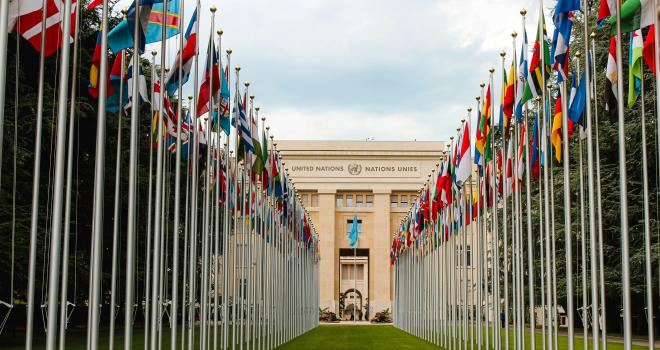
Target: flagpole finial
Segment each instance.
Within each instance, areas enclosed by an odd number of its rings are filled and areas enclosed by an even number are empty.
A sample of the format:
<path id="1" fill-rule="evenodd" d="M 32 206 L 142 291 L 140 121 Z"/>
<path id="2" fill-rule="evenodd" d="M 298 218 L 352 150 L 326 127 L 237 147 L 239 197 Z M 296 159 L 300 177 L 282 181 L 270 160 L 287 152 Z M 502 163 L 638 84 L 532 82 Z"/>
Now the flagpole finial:
<path id="1" fill-rule="evenodd" d="M 461 118 L 461 124 L 465 122 L 465 121 L 464 117 L 462 120 Z"/>
<path id="2" fill-rule="evenodd" d="M 265 122 L 265 119 L 267 118 L 263 117 L 261 118 L 262 122 Z"/>
<path id="3" fill-rule="evenodd" d="M 492 75 L 493 72 L 494 74 L 495 68 L 491 67 L 490 69 L 489 67 L 489 71 Z"/>
<path id="4" fill-rule="evenodd" d="M 581 56 L 581 52 L 580 51 L 576 51 L 575 56 L 575 57 L 580 58 Z"/>
<path id="5" fill-rule="evenodd" d="M 234 151 L 232 150 L 229 151 L 230 155 L 232 155 Z"/>
<path id="6" fill-rule="evenodd" d="M 247 81 L 244 83 L 245 87 L 249 87 L 250 84 L 249 81 Z"/>
<path id="7" fill-rule="evenodd" d="M 121 9 L 121 13 L 125 16 L 126 16 L 128 12 L 128 8 L 124 7 Z"/>
<path id="8" fill-rule="evenodd" d="M 550 83 L 548 83 L 547 86 L 548 89 L 551 89 L 552 88 L 552 84 Z"/>
<path id="9" fill-rule="evenodd" d="M 506 53 L 503 49 L 501 52 L 500 50 L 500 55 L 503 59 L 505 57 Z"/>
<path id="10" fill-rule="evenodd" d="M 156 57 L 155 56 L 157 55 L 157 51 L 156 50 L 152 50 L 151 52 L 152 56 Z"/>
<path id="11" fill-rule="evenodd" d="M 515 38 L 517 37 L 517 32 L 515 31 L 514 30 L 511 34 L 512 37 Z"/>
<path id="12" fill-rule="evenodd" d="M 231 50 L 233 49 L 230 48 L 226 49 L 226 51 L 227 55 L 231 55 L 233 51 Z"/>
<path id="13" fill-rule="evenodd" d="M 467 111 L 469 114 L 472 110 L 472 108 L 470 107 L 469 108 L 468 106 Z"/>
<path id="14" fill-rule="evenodd" d="M 538 101 L 536 102 L 540 101 L 541 97 L 539 96 L 538 95 L 535 99 L 535 101 Z"/>
<path id="15" fill-rule="evenodd" d="M 452 136 L 450 136 L 450 140 L 453 141 L 454 137 Z M 446 146 L 449 148 L 449 145 Z"/>
<path id="16" fill-rule="evenodd" d="M 528 11 L 524 8 L 520 10 L 520 12 L 521 16 L 525 16 L 527 12 Z"/>
<path id="17" fill-rule="evenodd" d="M 269 126 L 266 126 L 266 127 L 267 132 L 270 128 Z M 263 119 L 265 119 L 264 117 Z M 271 137 L 272 139 L 272 136 Z"/>
<path id="18" fill-rule="evenodd" d="M 275 137 L 272 135 L 270 135 L 271 140 Z M 276 144 L 273 145 L 276 146 Z M 269 128 L 268 126 L 267 128 Z"/>
<path id="19" fill-rule="evenodd" d="M 188 95 L 188 99 L 191 100 L 193 99 L 193 96 L 192 95 Z"/>
<path id="20" fill-rule="evenodd" d="M 596 33 L 592 31 L 590 35 L 590 36 L 592 39 L 596 37 Z"/>
<path id="21" fill-rule="evenodd" d="M 215 5 L 211 5 L 210 7 L 210 11 L 213 13 L 215 13 L 217 9 Z"/>
<path id="22" fill-rule="evenodd" d="M 485 87 L 485 83 L 483 81 L 481 84 L 480 82 L 480 87 L 483 88 Z"/>
<path id="23" fill-rule="evenodd" d="M 250 95 L 250 100 L 253 100 L 255 97 L 255 95 L 253 94 Z"/>
<path id="24" fill-rule="evenodd" d="M 477 96 L 474 98 L 478 101 L 480 101 L 480 96 Z"/>
<path id="25" fill-rule="evenodd" d="M 218 29 L 216 32 L 218 36 L 222 36 L 224 32 L 223 33 L 223 29 Z"/>
<path id="26" fill-rule="evenodd" d="M 166 73 L 169 72 L 170 68 L 169 70 L 169 67 L 165 67 L 164 70 Z"/>
<path id="27" fill-rule="evenodd" d="M 236 66 L 235 69 L 236 72 L 239 72 L 241 70 L 240 66 Z"/>

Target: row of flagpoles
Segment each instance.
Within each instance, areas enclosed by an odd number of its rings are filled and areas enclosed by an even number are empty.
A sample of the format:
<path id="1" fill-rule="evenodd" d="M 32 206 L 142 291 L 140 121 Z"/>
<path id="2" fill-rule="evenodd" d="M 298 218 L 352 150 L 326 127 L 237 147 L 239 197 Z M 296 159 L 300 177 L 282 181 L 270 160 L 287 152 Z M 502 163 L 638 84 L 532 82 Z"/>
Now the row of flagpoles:
<path id="1" fill-rule="evenodd" d="M 247 81 L 241 94 L 240 67 L 236 66 L 233 92 L 230 86 L 230 49 L 226 50 L 226 67 L 222 64 L 221 30 L 215 31 L 215 5 L 204 11 L 199 0 L 184 33 L 184 0 L 138 0 L 122 12 L 123 19 L 115 28 L 109 28 L 109 0 L 91 0 L 84 11 L 101 11 L 98 38 L 90 70 L 89 94 L 98 99 L 95 168 L 87 324 L 87 348 L 96 349 L 99 343 L 102 295 L 110 294 L 109 347 L 113 349 L 118 335 L 117 324 L 123 326 L 123 348 L 133 349 L 135 337 L 143 337 L 145 350 L 161 348 L 167 337 L 171 348 L 274 348 L 318 324 L 318 239 L 311 220 L 289 176 L 263 117 L 258 125 L 260 108 L 254 105 L 254 95 L 249 95 Z M 33 348 L 36 269 L 39 210 L 44 71 L 45 57 L 59 51 L 59 79 L 55 133 L 56 138 L 48 269 L 43 283 L 47 284 L 46 315 L 46 349 L 66 348 L 71 214 L 75 123 L 76 79 L 71 79 L 83 62 L 78 61 L 81 0 L 25 0 L 0 3 L 0 121 L 3 126 L 8 30 L 16 30 L 40 52 L 39 84 L 31 222 L 25 349 Z M 150 115 L 148 220 L 146 232 L 138 236 L 137 210 L 141 210 L 137 196 L 139 146 L 139 129 L 144 115 Z M 119 121 L 116 149 L 115 194 L 105 194 L 105 155 L 114 150 L 106 142 L 107 114 L 116 114 Z M 211 26 L 206 67 L 199 71 L 199 15 L 210 15 Z M 122 169 L 122 118 L 129 119 L 129 169 Z M 137 241 L 146 239 L 145 280 L 138 281 L 136 258 Z M 104 197 L 114 195 L 113 232 L 104 232 Z M 167 39 L 178 35 L 174 65 L 167 68 Z M 144 334 L 134 334 L 135 315 L 139 305 L 144 316 Z M 112 234 L 111 264 L 104 255 L 103 237 Z M 155 43 L 159 48 L 151 53 L 152 62 L 142 58 L 147 43 Z M 193 92 L 187 99 L 183 96 L 183 87 L 192 74 Z M 127 196 L 121 196 L 120 178 L 128 178 Z M 123 271 L 126 289 L 121 293 L 118 279 Z M 135 293 L 138 282 L 146 290 L 142 298 Z M 111 274 L 111 285 L 103 285 L 103 274 Z M 147 65 L 152 76 L 148 80 L 141 67 Z M 60 38 L 70 33 L 72 45 Z M 123 214 L 128 220 L 125 228 L 119 222 Z M 114 54 L 114 65 L 110 65 L 109 51 Z M 160 52 L 160 65 L 154 60 Z"/>
<path id="2" fill-rule="evenodd" d="M 538 336 L 544 349 L 560 349 L 559 337 L 561 300 L 557 301 L 557 265 L 564 265 L 565 303 L 568 350 L 575 348 L 575 311 L 582 317 L 584 348 L 607 349 L 607 312 L 605 294 L 607 283 L 621 283 L 624 350 L 632 347 L 632 324 L 625 129 L 622 48 L 623 34 L 630 33 L 630 47 L 628 109 L 641 97 L 641 145 L 642 181 L 644 201 L 644 300 L 649 350 L 654 348 L 654 316 L 648 168 L 647 161 L 643 77 L 645 63 L 655 75 L 658 70 L 657 1 L 628 0 L 624 2 L 601 0 L 598 14 L 598 27 L 612 27 L 605 83 L 605 101 L 596 100 L 595 32 L 589 32 L 591 3 L 581 0 L 558 0 L 552 16 L 555 28 L 552 41 L 547 39 L 541 0 L 536 37 L 529 62 L 525 22 L 527 11 L 522 9 L 522 42 L 520 57 L 516 57 L 518 33 L 513 32 L 510 76 L 505 73 L 505 51 L 500 52 L 502 85 L 499 123 L 494 119 L 495 69 L 491 67 L 488 85 L 481 83 L 481 95 L 476 97 L 477 127 L 471 125 L 471 107 L 443 157 L 420 190 L 416 201 L 394 235 L 391 250 L 391 261 L 394 267 L 394 312 L 395 326 L 446 348 L 536 349 Z M 598 109 L 603 103 L 610 118 L 618 120 L 619 203 L 620 207 L 621 281 L 606 281 L 604 270 L 603 229 L 598 121 Z M 577 162 L 579 171 L 579 203 L 571 202 L 570 162 Z M 574 128 L 579 128 L 578 159 L 569 159 L 569 142 Z M 563 229 L 565 261 L 557 261 L 556 226 Z M 571 206 L 579 206 L 579 232 L 572 232 Z M 576 276 L 581 283 L 581 309 L 574 306 Z M 563 177 L 558 179 L 552 170 L 552 153 L 563 169 Z M 563 203 L 555 202 L 555 180 L 563 184 Z M 569 53 L 570 39 L 582 37 L 581 47 Z M 573 240 L 578 233 L 580 247 L 579 257 L 573 254 Z M 583 264 L 580 277 L 575 274 L 573 264 L 578 258 Z M 563 211 L 563 225 L 555 221 L 555 206 Z M 572 32 L 574 17 L 581 16 L 581 26 Z M 572 57 L 575 73 L 568 74 Z M 473 142 L 470 129 L 477 128 Z M 656 96 L 660 93 L 656 74 Z M 586 139 L 586 168 L 583 157 Z M 648 33 L 645 42 L 642 29 Z"/>

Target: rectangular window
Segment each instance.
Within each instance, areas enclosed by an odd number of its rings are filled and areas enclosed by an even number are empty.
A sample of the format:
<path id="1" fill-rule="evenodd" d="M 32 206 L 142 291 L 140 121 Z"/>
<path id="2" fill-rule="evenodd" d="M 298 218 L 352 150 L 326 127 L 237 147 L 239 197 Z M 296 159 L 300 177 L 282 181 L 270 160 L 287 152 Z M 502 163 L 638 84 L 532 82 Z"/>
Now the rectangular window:
<path id="1" fill-rule="evenodd" d="M 340 208 L 343 207 L 343 195 L 339 194 L 337 194 L 336 197 L 336 207 Z"/>
<path id="2" fill-rule="evenodd" d="M 313 207 L 318 207 L 318 194 L 311 194 L 311 202 L 310 206 Z"/>
<path id="3" fill-rule="evenodd" d="M 362 194 L 358 194 L 357 196 L 356 194 L 356 207 L 360 208 L 363 207 L 363 196 Z"/>
<path id="4" fill-rule="evenodd" d="M 398 195 L 391 195 L 391 208 L 397 208 L 398 204 Z"/>
<path id="5" fill-rule="evenodd" d="M 373 205 L 373 195 L 368 195 L 364 196 L 366 197 L 366 207 L 372 207 Z"/>
<path id="6" fill-rule="evenodd" d="M 346 194 L 346 207 L 353 207 L 353 203 L 354 196 L 352 194 L 348 194 L 347 196 Z"/>
<path id="7" fill-rule="evenodd" d="M 467 245 L 466 248 L 466 253 L 467 267 L 471 267 L 472 266 L 471 259 L 471 249 L 470 245 Z"/>
<path id="8" fill-rule="evenodd" d="M 307 194 L 302 194 L 301 197 L 302 201 L 304 206 L 307 207 L 309 206 L 309 201 L 308 199 L 309 195 Z"/>
<path id="9" fill-rule="evenodd" d="M 406 208 L 408 205 L 408 199 L 407 201 L 408 196 L 406 195 L 401 195 L 400 198 L 400 202 L 401 208 Z"/>

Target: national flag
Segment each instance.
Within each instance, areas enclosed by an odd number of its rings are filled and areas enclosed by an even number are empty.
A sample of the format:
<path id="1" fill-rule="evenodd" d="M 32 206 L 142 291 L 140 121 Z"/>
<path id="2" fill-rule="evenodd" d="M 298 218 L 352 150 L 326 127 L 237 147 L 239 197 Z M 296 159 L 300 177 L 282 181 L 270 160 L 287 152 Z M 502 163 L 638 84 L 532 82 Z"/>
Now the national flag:
<path id="1" fill-rule="evenodd" d="M 254 154 L 255 152 L 254 147 L 252 142 L 252 138 L 250 129 L 250 121 L 249 121 L 245 111 L 243 99 L 240 96 L 237 91 L 235 102 L 236 106 L 234 112 L 233 125 L 237 128 L 238 132 L 239 140 L 239 151 L 237 157 L 243 157 L 247 152 Z"/>
<path id="2" fill-rule="evenodd" d="M 125 73 L 122 77 L 123 61 L 123 51 L 120 51 L 116 56 L 110 72 L 109 80 L 114 92 L 111 95 L 108 91 L 106 102 L 106 112 L 118 113 L 120 105 L 124 105 L 128 97 L 126 79 Z M 122 100 L 120 103 L 120 96 Z"/>
<path id="3" fill-rule="evenodd" d="M 482 155 L 481 151 L 476 147 L 477 141 L 478 138 L 479 140 L 479 127 L 481 124 L 481 120 L 483 117 L 481 113 L 478 109 L 477 114 L 477 125 L 475 138 L 475 142 L 474 155 L 475 153 L 474 160 L 474 164 L 481 165 L 482 165 L 482 160 L 481 162 Z"/>
<path id="4" fill-rule="evenodd" d="M 90 76 L 88 88 L 88 92 L 94 99 L 98 99 L 99 91 L 100 72 L 101 50 L 101 46 L 102 34 L 100 30 L 97 36 L 97 38 L 95 49 L 92 58 L 92 65 L 90 69 Z M 109 69 L 106 73 L 106 78 L 107 96 L 110 96 L 115 92 L 110 84 Z"/>
<path id="5" fill-rule="evenodd" d="M 145 39 L 146 37 L 146 43 L 152 43 L 161 41 L 163 25 L 165 26 L 165 37 L 168 39 L 178 34 L 179 34 L 179 23 L 180 17 L 179 0 L 168 0 L 167 5 L 167 10 L 164 9 L 164 3 L 157 3 L 154 1 L 148 21 Z"/>
<path id="6" fill-rule="evenodd" d="M 621 7 L 621 32 L 626 33 L 649 26 L 654 23 L 654 0 L 626 0 Z M 611 15 L 608 20 L 611 26 L 610 31 L 611 35 L 615 35 L 617 31 L 616 26 L 616 15 Z"/>
<path id="7" fill-rule="evenodd" d="M 469 126 L 467 122 L 462 125 L 463 126 L 457 147 L 457 165 L 455 173 L 456 173 L 456 182 L 460 185 L 464 184 L 470 176 L 472 172 L 472 159 L 470 149 L 470 135 Z"/>
<path id="8" fill-rule="evenodd" d="M 523 95 L 527 80 L 528 74 L 528 62 L 527 58 L 528 52 L 528 41 L 526 31 L 523 31 L 523 39 L 520 56 L 519 63 L 517 71 L 518 76 L 517 78 L 515 100 L 515 114 L 518 121 L 522 121 L 523 117 L 523 108 L 524 102 L 522 101 Z"/>
<path id="9" fill-rule="evenodd" d="M 264 156 L 262 153 L 263 150 L 258 137 L 258 126 L 254 115 L 252 115 L 252 109 L 250 112 L 251 126 L 251 130 L 252 144 L 255 150 L 254 155 L 255 155 L 252 159 L 252 173 L 254 178 L 257 175 L 261 175 L 263 171 L 265 162 L 264 160 Z"/>
<path id="10" fill-rule="evenodd" d="M 211 33 L 207 52 L 207 60 L 202 83 L 199 89 L 197 109 L 197 113 L 198 117 L 208 112 L 209 110 L 209 102 L 211 94 L 215 97 L 221 83 L 220 81 L 219 66 L 219 55 L 213 40 L 213 33 Z M 212 73 L 213 87 L 210 86 Z"/>
<path id="11" fill-rule="evenodd" d="M 53 54 L 61 47 L 63 40 L 63 12 L 65 7 L 64 0 L 46 0 L 46 24 L 44 54 L 47 57 Z M 41 45 L 42 23 L 43 13 L 41 3 L 37 10 L 25 14 L 22 9 L 14 14 L 24 13 L 19 17 L 15 18 L 15 25 L 17 32 L 31 44 L 36 51 L 41 51 Z M 70 32 L 66 34 L 68 38 L 67 44 L 71 43 L 73 39 L 72 33 L 75 33 L 75 22 L 76 10 L 75 1 L 72 1 L 71 7 Z M 32 0 L 28 0 L 25 6 L 31 6 Z M 22 3 L 18 6 L 24 7 Z"/>
<path id="12" fill-rule="evenodd" d="M 499 117 L 496 126 L 501 133 L 504 126 L 504 97 L 506 91 L 507 81 L 507 73 L 505 69 L 504 69 L 502 73 L 503 73 L 503 77 L 502 86 L 500 91 L 499 112 Z"/>
<path id="13" fill-rule="evenodd" d="M 582 119 L 582 115 L 584 111 L 586 103 L 586 74 L 582 74 L 579 84 L 576 89 L 574 82 L 577 80 L 575 76 L 574 77 L 571 88 L 570 107 L 569 105 L 568 118 L 574 123 L 581 123 Z"/>
<path id="14" fill-rule="evenodd" d="M 562 102 L 562 98 L 560 94 L 556 100 L 555 109 L 555 114 L 553 119 L 551 135 L 551 141 L 555 150 L 555 155 L 558 162 L 561 162 L 562 156 L 562 143 L 563 133 L 562 129 L 563 125 Z M 571 136 L 573 131 L 573 122 L 569 117 L 567 121 L 568 127 L 568 134 L 569 140 Z"/>
<path id="15" fill-rule="evenodd" d="M 650 68 L 654 75 L 656 75 L 655 58 L 655 42 L 654 25 L 655 24 L 651 25 L 647 34 L 647 37 L 644 43 L 643 52 L 643 56 L 644 60 L 649 68 Z"/>
<path id="16" fill-rule="evenodd" d="M 183 85 L 188 81 L 194 57 L 198 54 L 197 41 L 197 35 L 196 31 L 197 25 L 197 11 L 195 10 L 191 18 L 184 36 L 183 45 L 183 50 L 178 53 L 174 63 L 167 77 L 165 85 L 168 95 L 173 96 L 178 89 L 179 85 L 179 77 L 181 74 L 181 84 Z M 179 68 L 180 63 L 182 67 L 181 72 Z"/>
<path id="17" fill-rule="evenodd" d="M 506 165 L 506 178 L 507 194 L 510 196 L 515 189 L 513 186 L 513 161 L 514 157 L 513 150 L 513 142 L 508 142 L 507 146 Z"/>
<path id="18" fill-rule="evenodd" d="M 534 179 L 539 179 L 540 175 L 540 161 L 539 136 L 539 117 L 537 112 L 534 122 L 534 126 L 532 131 L 531 156 L 530 166 Z"/>
<path id="19" fill-rule="evenodd" d="M 270 173 L 272 168 L 270 163 L 272 158 L 269 156 L 268 145 L 268 140 L 266 136 L 265 130 L 262 129 L 262 139 L 261 143 L 262 147 L 262 151 L 261 152 L 265 160 L 265 162 L 262 173 L 262 185 L 267 192 L 271 191 L 270 190 Z"/>
<path id="20" fill-rule="evenodd" d="M 12 31 L 18 18 L 24 15 L 37 11 L 42 12 L 43 6 L 43 0 L 9 0 L 8 9 L 8 31 Z"/>
<path id="21" fill-rule="evenodd" d="M 522 121 L 521 126 L 521 132 L 518 153 L 517 158 L 518 176 L 519 180 L 522 180 L 525 169 L 525 162 L 527 161 L 526 157 L 528 145 L 528 141 L 526 127 L 526 123 Z"/>
<path id="22" fill-rule="evenodd" d="M 91 0 L 89 4 L 87 5 L 86 9 L 90 10 L 93 9 L 97 8 L 99 6 L 103 3 L 103 0 Z"/>
<path id="23" fill-rule="evenodd" d="M 135 22 L 136 12 L 135 0 L 134 0 L 127 12 L 126 19 L 122 21 L 108 33 L 108 45 L 111 50 L 116 53 L 124 49 L 134 47 L 134 37 L 133 39 L 135 25 L 139 25 L 139 35 L 138 39 L 140 48 L 139 50 L 140 54 L 144 53 L 146 41 L 145 35 L 151 14 L 151 11 L 154 4 L 163 2 L 160 0 L 140 0 L 139 12 L 138 16 L 139 22 Z"/>
<path id="24" fill-rule="evenodd" d="M 541 12 L 539 22 L 540 20 L 540 27 L 538 31 L 529 68 L 529 76 L 523 92 L 522 103 L 525 103 L 533 98 L 541 95 L 543 89 L 545 88 L 544 83 L 549 78 L 551 70 L 549 65 L 550 61 L 549 44 L 548 44 L 546 28 L 543 12 Z M 545 67 L 541 67 L 542 63 L 541 54 L 543 54 L 545 65 Z"/>
<path id="25" fill-rule="evenodd" d="M 482 113 L 478 127 L 476 137 L 475 145 L 480 154 L 484 156 L 486 163 L 491 159 L 490 140 L 490 120 L 492 111 L 491 110 L 491 94 L 490 90 L 491 88 L 489 83 L 484 101 Z"/>
<path id="26" fill-rule="evenodd" d="M 220 77 L 222 80 L 222 82 L 217 100 L 216 113 L 219 116 L 220 126 L 226 134 L 226 135 L 230 135 L 230 107 L 230 94 L 228 80 L 229 68 L 227 65 L 226 69 L 222 70 L 222 65 L 222 61 L 220 58 L 220 67 L 221 71 Z"/>
<path id="27" fill-rule="evenodd" d="M 605 109 L 609 114 L 610 120 L 615 121 L 617 114 L 617 87 L 618 81 L 617 77 L 616 50 L 616 36 L 612 36 L 610 42 L 609 52 L 606 71 L 605 90 L 605 99 L 606 105 Z"/>
<path id="28" fill-rule="evenodd" d="M 569 46 L 573 21 L 573 12 L 559 12 L 559 5 L 563 2 L 568 2 L 560 0 L 557 5 L 553 19 L 555 26 L 550 56 L 552 68 L 558 72 L 558 82 L 561 82 L 567 78 L 569 51 Z"/>
<path id="29" fill-rule="evenodd" d="M 616 10 L 615 6 L 616 6 L 615 0 L 600 0 L 598 16 L 597 20 L 598 28 L 600 29 L 602 25 Z"/>
<path id="30" fill-rule="evenodd" d="M 632 108 L 641 92 L 642 67 L 643 41 L 641 29 L 637 29 L 631 33 L 629 52 L 629 74 L 628 108 Z"/>
<path id="31" fill-rule="evenodd" d="M 515 88 L 515 62 L 512 62 L 507 83 L 505 87 L 504 95 L 503 112 L 504 116 L 503 127 L 505 139 L 509 138 L 510 121 L 513 115 L 514 98 Z"/>
<path id="32" fill-rule="evenodd" d="M 142 69 L 142 67 L 139 67 L 138 72 L 138 94 L 140 103 L 147 102 L 145 103 L 150 103 L 149 98 L 149 94 L 147 86 L 146 78 Z M 132 102 L 134 94 L 133 89 L 133 81 L 134 77 L 133 66 L 133 60 L 131 60 L 129 64 L 127 72 L 128 76 L 127 82 L 128 90 L 127 88 L 128 96 L 127 101 L 124 107 L 127 110 L 132 107 Z"/>

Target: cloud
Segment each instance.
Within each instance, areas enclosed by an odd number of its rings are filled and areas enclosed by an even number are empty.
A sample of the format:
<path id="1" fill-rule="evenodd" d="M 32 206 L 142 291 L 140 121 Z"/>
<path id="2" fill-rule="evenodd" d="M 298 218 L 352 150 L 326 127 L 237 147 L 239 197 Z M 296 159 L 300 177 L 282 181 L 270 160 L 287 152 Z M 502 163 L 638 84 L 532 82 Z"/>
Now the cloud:
<path id="1" fill-rule="evenodd" d="M 205 43 L 211 30 L 209 7 L 211 3 L 217 4 L 216 27 L 224 30 L 222 48 L 232 48 L 231 65 L 241 65 L 241 82 L 250 80 L 250 92 L 256 95 L 255 102 L 272 117 L 272 131 L 287 138 L 379 139 L 445 139 L 454 134 L 466 112 L 466 106 L 476 106 L 474 97 L 480 93 L 479 83 L 488 80 L 488 67 L 496 67 L 494 85 L 500 87 L 501 79 L 499 50 L 505 50 L 511 58 L 511 31 L 521 32 L 520 8 L 527 7 L 528 38 L 533 41 L 539 3 L 529 0 L 408 0 L 338 0 L 330 2 L 322 0 L 295 1 L 291 0 L 230 0 L 219 2 L 202 0 L 200 43 Z M 169 40 L 168 61 L 173 61 L 176 41 Z M 186 1 L 186 24 L 193 10 L 194 2 Z M 200 47 L 202 69 L 206 52 Z M 186 88 L 186 94 L 193 90 L 190 82 Z M 500 89 L 495 88 L 497 102 Z"/>

